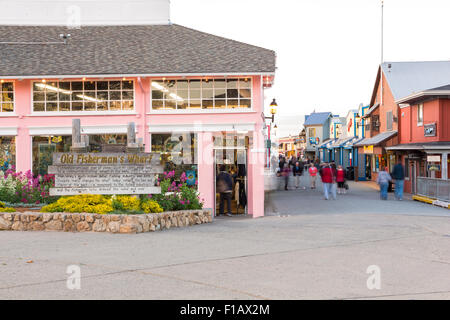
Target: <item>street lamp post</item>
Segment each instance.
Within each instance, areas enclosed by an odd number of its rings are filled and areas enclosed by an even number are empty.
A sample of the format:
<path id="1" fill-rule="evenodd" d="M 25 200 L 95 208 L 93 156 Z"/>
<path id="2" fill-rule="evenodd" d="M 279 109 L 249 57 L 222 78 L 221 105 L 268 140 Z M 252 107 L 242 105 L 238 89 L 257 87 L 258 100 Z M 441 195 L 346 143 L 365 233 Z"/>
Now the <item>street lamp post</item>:
<path id="1" fill-rule="evenodd" d="M 270 105 L 270 109 L 271 117 L 266 117 L 263 113 L 263 116 L 264 120 L 268 119 L 272 120 L 271 121 L 268 128 L 268 139 L 267 143 L 268 155 L 268 167 L 270 168 L 271 147 L 271 129 L 272 125 L 274 122 L 274 118 L 277 111 L 277 108 L 278 106 L 276 102 L 276 99 L 274 98 Z"/>

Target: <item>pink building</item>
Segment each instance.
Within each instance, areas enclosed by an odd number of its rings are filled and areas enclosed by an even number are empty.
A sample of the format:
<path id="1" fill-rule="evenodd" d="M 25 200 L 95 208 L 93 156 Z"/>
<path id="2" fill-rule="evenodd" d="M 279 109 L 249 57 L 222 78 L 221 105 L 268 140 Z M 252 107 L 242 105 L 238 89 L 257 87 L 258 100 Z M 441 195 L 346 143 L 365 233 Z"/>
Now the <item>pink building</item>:
<path id="1" fill-rule="evenodd" d="M 127 124 L 133 121 L 136 125 L 137 135 L 147 152 L 156 151 L 161 152 L 161 160 L 168 168 L 192 172 L 196 177 L 199 190 L 207 208 L 216 208 L 215 175 L 217 165 L 223 163 L 240 174 L 247 201 L 238 211 L 257 217 L 264 215 L 264 121 L 260 114 L 264 111 L 264 88 L 271 86 L 275 71 L 275 53 L 269 50 L 208 34 L 172 24 L 133 26 L 86 26 L 76 29 L 54 26 L 0 26 L 0 164 L 4 169 L 14 164 L 18 171 L 33 170 L 33 174 L 45 174 L 53 152 L 70 150 L 71 142 L 71 125 L 74 118 L 81 119 L 82 132 L 89 140 L 91 151 L 99 151 L 109 144 L 125 144 Z M 183 163 L 175 163 L 174 154 L 182 154 Z M 71 37 L 60 37 L 69 33 Z"/>

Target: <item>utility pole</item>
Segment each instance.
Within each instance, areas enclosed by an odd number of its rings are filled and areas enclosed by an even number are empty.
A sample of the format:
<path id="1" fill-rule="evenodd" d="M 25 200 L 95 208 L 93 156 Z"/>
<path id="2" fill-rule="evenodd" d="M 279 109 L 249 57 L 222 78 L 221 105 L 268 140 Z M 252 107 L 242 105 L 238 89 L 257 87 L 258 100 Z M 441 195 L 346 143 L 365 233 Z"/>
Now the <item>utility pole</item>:
<path id="1" fill-rule="evenodd" d="M 381 90 L 380 97 L 380 105 L 383 105 L 383 72 L 382 65 L 384 61 L 384 0 L 381 0 L 381 54 L 380 73 Z"/>

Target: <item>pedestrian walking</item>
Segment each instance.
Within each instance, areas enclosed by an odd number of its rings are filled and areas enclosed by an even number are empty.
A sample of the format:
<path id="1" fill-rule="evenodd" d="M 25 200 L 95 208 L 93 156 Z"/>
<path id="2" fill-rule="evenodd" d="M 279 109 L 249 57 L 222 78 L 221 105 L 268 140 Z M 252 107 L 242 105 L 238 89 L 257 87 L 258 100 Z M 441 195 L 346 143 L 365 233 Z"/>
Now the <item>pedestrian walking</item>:
<path id="1" fill-rule="evenodd" d="M 336 178 L 336 171 L 332 167 L 330 164 L 326 163 L 321 169 L 320 171 L 320 175 L 322 180 L 325 200 L 329 200 L 329 196 L 331 192 L 331 194 L 333 199 L 336 200 L 336 191 L 334 187 L 332 186 L 335 184 Z"/>
<path id="2" fill-rule="evenodd" d="M 394 180 L 395 186 L 395 195 L 396 199 L 402 201 L 403 199 L 404 184 L 405 174 L 405 170 L 400 159 L 399 159 L 396 165 L 394 166 L 392 174 L 392 179 Z"/>
<path id="3" fill-rule="evenodd" d="M 216 190 L 220 195 L 220 205 L 219 209 L 220 215 L 224 215 L 224 204 L 227 200 L 227 216 L 232 216 L 231 209 L 231 202 L 233 186 L 232 176 L 226 171 L 224 165 L 220 165 L 220 172 L 217 177 L 216 182 Z"/>
<path id="4" fill-rule="evenodd" d="M 308 170 L 310 177 L 310 185 L 311 189 L 316 189 L 316 182 L 318 170 L 317 167 L 311 164 L 311 165 Z"/>
<path id="5" fill-rule="evenodd" d="M 377 179 L 377 183 L 379 184 L 380 188 L 380 196 L 381 200 L 388 200 L 388 191 L 389 183 L 392 179 L 390 175 L 387 171 L 387 168 L 382 168 L 382 169 L 379 173 Z"/>
<path id="6" fill-rule="evenodd" d="M 346 172 L 342 165 L 339 165 L 337 168 L 336 180 L 337 182 L 338 194 L 344 194 L 346 193 L 345 184 Z"/>
<path id="7" fill-rule="evenodd" d="M 294 166 L 293 169 L 293 174 L 295 181 L 295 185 L 296 189 L 298 189 L 300 184 L 300 177 L 302 176 L 304 168 L 302 163 L 298 161 L 297 161 Z"/>
<path id="8" fill-rule="evenodd" d="M 282 174 L 285 180 L 285 190 L 288 190 L 289 177 L 291 169 L 290 171 L 290 168 L 289 163 L 285 162 L 284 165 L 283 169 Z"/>

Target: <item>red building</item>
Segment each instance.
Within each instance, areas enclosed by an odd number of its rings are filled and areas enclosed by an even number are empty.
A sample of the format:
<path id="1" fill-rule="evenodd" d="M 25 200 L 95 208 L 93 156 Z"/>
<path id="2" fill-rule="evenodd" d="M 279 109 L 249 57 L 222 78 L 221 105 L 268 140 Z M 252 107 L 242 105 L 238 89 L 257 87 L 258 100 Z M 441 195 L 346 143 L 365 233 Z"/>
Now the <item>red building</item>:
<path id="1" fill-rule="evenodd" d="M 436 61 L 432 62 L 387 62 L 382 64 L 379 69 L 371 101 L 371 107 L 364 118 L 366 126 L 366 139 L 360 142 L 360 154 L 366 157 L 366 163 L 372 173 L 371 180 L 375 180 L 380 167 L 387 166 L 390 171 L 397 160 L 401 160 L 405 167 L 405 191 L 428 196 L 438 199 L 450 201 L 450 192 L 448 156 L 450 149 L 450 129 L 448 125 L 450 118 L 450 61 Z M 371 163 L 367 164 L 367 154 L 371 159 Z"/>

